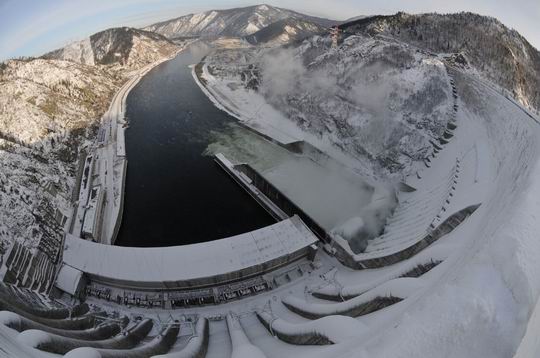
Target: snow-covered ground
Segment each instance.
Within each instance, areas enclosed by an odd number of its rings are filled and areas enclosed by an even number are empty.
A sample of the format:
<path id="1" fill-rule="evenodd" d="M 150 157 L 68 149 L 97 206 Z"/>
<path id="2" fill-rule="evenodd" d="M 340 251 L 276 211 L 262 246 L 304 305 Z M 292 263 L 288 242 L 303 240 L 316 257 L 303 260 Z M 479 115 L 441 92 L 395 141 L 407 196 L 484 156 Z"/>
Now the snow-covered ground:
<path id="1" fill-rule="evenodd" d="M 102 136 L 95 139 L 93 146 L 89 148 L 87 156 L 92 156 L 94 163 L 90 168 L 91 186 L 101 186 L 106 193 L 102 213 L 102 222 L 98 241 L 108 245 L 113 244 L 123 209 L 123 196 L 127 162 L 125 146 L 125 131 L 127 124 L 125 117 L 127 96 L 145 74 L 158 65 L 172 58 L 186 47 L 180 47 L 168 56 L 159 59 L 135 71 L 129 71 L 130 78 L 114 96 L 107 112 L 102 116 L 100 128 Z M 77 236 L 81 236 L 81 230 L 88 201 L 88 190 L 84 190 L 85 183 L 81 181 L 81 190 L 75 213 L 72 233 Z"/>
<path id="2" fill-rule="evenodd" d="M 263 138 L 254 132 L 233 124 L 228 130 L 214 133 L 213 141 L 207 149 L 207 154 L 215 155 L 220 152 L 236 163 L 248 163 L 325 229 L 330 231 L 353 217 L 359 216 L 370 203 L 382 193 L 389 198 L 393 196 L 392 188 L 370 180 L 351 170 L 332 158 L 325 155 L 310 155 L 296 154 Z M 312 195 L 315 191 L 319 195 Z"/>
<path id="3" fill-rule="evenodd" d="M 539 121 L 517 104 L 469 74 L 451 68 L 447 73 L 440 60 L 415 58 L 409 70 L 397 71 L 398 77 L 409 71 L 416 74 L 410 81 L 418 78 L 418 67 L 435 76 L 444 93 L 451 95 L 450 76 L 454 79 L 456 87 L 456 128 L 451 139 L 436 152 L 429 146 L 425 154 L 432 155 L 429 164 L 419 160 L 405 160 L 397 171 L 405 182 L 418 190 L 401 194 L 399 206 L 415 208 L 427 206 L 427 210 L 411 210 L 396 218 L 395 230 L 405 228 L 396 223 L 423 221 L 430 216 L 436 226 L 456 211 L 473 204 L 482 204 L 473 214 L 418 254 L 396 264 L 376 269 L 351 270 L 321 250 L 313 263 L 300 270 L 296 267 L 284 268 L 278 273 L 292 278 L 271 291 L 221 305 L 194 307 L 172 310 L 133 308 L 94 298 L 87 301 L 109 312 L 152 318 L 157 323 L 152 332 L 156 333 L 173 318 L 186 322 L 187 317 L 196 315 L 210 317 L 210 338 L 207 357 L 233 357 L 250 356 L 314 358 L 337 357 L 512 357 L 517 351 L 519 357 L 537 356 L 538 299 L 540 295 L 540 244 L 537 237 L 540 227 L 540 126 Z M 221 91 L 207 92 L 214 100 L 249 126 L 284 144 L 300 139 L 308 141 L 349 168 L 360 170 L 363 166 L 379 179 L 396 172 L 374 171 L 373 161 L 356 162 L 352 147 L 331 145 L 266 104 L 262 96 L 223 84 L 207 76 L 207 83 Z M 1 348 L 15 356 L 31 351 L 12 343 L 18 333 L 1 326 L 0 333 L 6 342 Z M 420 136 L 428 142 L 444 130 L 444 126 L 432 127 L 413 115 L 418 121 Z M 402 242 L 398 239 L 378 242 L 385 253 L 409 246 L 411 241 Z M 330 301 L 314 296 L 314 292 L 347 296 L 345 301 Z M 433 262 L 438 264 L 420 274 L 406 275 L 413 268 Z M 266 106 L 265 112 L 259 112 L 243 101 L 252 99 Z M 429 109 L 437 112 L 439 104 L 452 110 L 454 103 L 449 98 Z M 374 140 L 367 150 L 373 154 L 378 145 Z M 414 145 L 405 145 L 401 154 L 413 149 Z M 365 255 L 378 256 L 377 249 Z M 281 132 L 283 128 L 291 129 L 291 134 Z M 452 191 L 442 190 L 449 183 Z M 449 119 L 445 117 L 440 120 L 446 125 Z M 381 44 L 367 41 L 377 48 Z M 421 93 L 425 88 L 413 87 Z"/>

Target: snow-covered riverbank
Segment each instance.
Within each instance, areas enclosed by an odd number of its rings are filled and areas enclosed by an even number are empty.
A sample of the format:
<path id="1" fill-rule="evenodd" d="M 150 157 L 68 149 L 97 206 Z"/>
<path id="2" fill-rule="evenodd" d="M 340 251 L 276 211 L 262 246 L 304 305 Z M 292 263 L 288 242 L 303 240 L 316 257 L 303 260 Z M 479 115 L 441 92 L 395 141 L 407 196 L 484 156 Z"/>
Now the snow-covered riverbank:
<path id="1" fill-rule="evenodd" d="M 369 292 L 358 301 L 381 290 L 387 295 L 395 295 L 404 300 L 385 309 L 356 318 L 371 329 L 363 338 L 359 349 L 358 339 L 334 348 L 337 357 L 363 353 L 367 356 L 389 356 L 393 357 L 453 355 L 507 357 L 513 355 L 529 325 L 520 354 L 537 350 L 530 336 L 530 330 L 536 327 L 537 313 L 533 314 L 540 292 L 536 279 L 540 274 L 540 268 L 535 259 L 540 253 L 535 234 L 539 230 L 537 188 L 540 129 L 535 118 L 514 101 L 510 101 L 480 81 L 458 70 L 456 74 L 457 116 L 458 128 L 450 144 L 427 163 L 416 163 L 412 167 L 418 175 L 410 176 L 406 182 L 425 191 L 436 187 L 446 173 L 460 160 L 459 177 L 453 185 L 456 189 L 449 198 L 442 200 L 444 211 L 436 220 L 436 225 L 454 212 L 470 204 L 481 203 L 481 207 L 455 230 L 427 248 L 419 255 L 404 262 L 401 271 L 427 263 L 442 262 L 415 280 L 417 289 L 406 295 L 401 292 L 402 280 L 395 281 L 397 265 L 375 270 L 350 271 L 336 268 L 326 284 L 314 284 L 309 288 L 336 295 Z M 200 84 L 215 104 L 246 123 L 256 123 L 266 129 L 264 119 L 260 119 L 257 107 L 251 107 L 252 100 L 262 102 L 255 92 L 236 87 L 233 81 L 218 79 L 203 64 Z M 302 302 L 302 308 L 321 315 L 331 309 L 331 304 L 293 290 L 290 295 L 282 295 L 286 303 L 288 296 L 295 297 L 291 302 Z M 280 305 L 272 305 L 274 316 L 294 322 L 306 322 Z M 408 215 L 396 221 L 413 226 L 421 219 L 412 208 Z M 382 252 L 401 249 L 401 244 L 382 240 Z M 274 345 L 262 340 L 254 342 L 266 348 L 265 352 L 273 352 Z M 353 311 L 355 301 L 341 304 Z M 423 204 L 411 195 L 411 204 Z M 426 203 L 436 199 L 428 194 Z M 375 248 L 369 255 L 374 256 L 378 254 Z M 328 356 L 328 351 L 319 356 Z"/>

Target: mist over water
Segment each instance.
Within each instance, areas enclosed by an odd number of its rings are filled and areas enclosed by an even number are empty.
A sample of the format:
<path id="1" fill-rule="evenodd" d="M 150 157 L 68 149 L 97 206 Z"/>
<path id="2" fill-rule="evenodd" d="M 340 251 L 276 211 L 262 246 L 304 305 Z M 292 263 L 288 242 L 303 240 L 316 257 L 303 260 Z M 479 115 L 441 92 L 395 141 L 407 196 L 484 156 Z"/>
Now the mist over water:
<path id="1" fill-rule="evenodd" d="M 395 108 L 401 100 L 397 94 L 401 88 L 394 75 L 389 75 L 398 69 L 405 68 L 414 58 L 393 47 L 384 50 L 370 60 L 334 64 L 335 61 L 323 61 L 318 65 L 314 65 L 296 48 L 282 48 L 266 50 L 259 55 L 258 65 L 262 75 L 259 92 L 268 102 L 301 127 L 317 135 L 336 137 L 342 129 L 371 154 L 376 155 L 397 144 L 392 142 L 404 134 L 400 131 L 401 120 L 396 120 Z M 209 146 L 209 152 L 225 152 L 237 162 L 247 162 L 253 166 L 326 230 L 347 240 L 355 252 L 363 252 L 368 240 L 381 234 L 388 217 L 396 206 L 395 188 L 390 184 L 370 183 L 349 171 L 335 160 L 329 159 L 318 161 L 300 157 L 263 140 L 257 140 L 244 129 L 234 129 L 225 134 L 217 135 L 215 142 Z M 388 63 L 383 53 L 390 52 L 396 63 Z M 339 140 L 350 143 L 350 138 L 346 137 Z"/>

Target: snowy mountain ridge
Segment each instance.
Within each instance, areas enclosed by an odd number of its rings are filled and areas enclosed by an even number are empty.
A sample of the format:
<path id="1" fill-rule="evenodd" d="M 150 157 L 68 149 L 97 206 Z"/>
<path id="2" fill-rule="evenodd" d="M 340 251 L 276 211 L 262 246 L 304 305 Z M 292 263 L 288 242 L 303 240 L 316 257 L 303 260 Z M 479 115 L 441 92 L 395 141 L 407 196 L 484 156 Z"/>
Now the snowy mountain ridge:
<path id="1" fill-rule="evenodd" d="M 133 28 L 125 27 L 108 29 L 94 34 L 87 38 L 77 42 L 72 43 L 64 47 L 48 53 L 42 58 L 53 59 L 67 60 L 89 65 L 118 65 L 122 70 L 131 69 L 136 69 L 144 66 L 172 53 L 177 49 L 177 45 L 161 35 L 155 33 Z"/>
<path id="2" fill-rule="evenodd" d="M 361 19 L 340 25 L 346 34 L 352 34 L 360 32 L 372 35 L 382 35 L 389 36 L 436 53 L 461 53 L 465 54 L 471 65 L 490 81 L 510 91 L 512 95 L 524 105 L 529 108 L 540 109 L 540 52 L 515 30 L 508 28 L 495 18 L 465 12 L 453 14 L 428 14 L 414 15 L 403 13 L 387 16 L 375 16 Z"/>
<path id="3" fill-rule="evenodd" d="M 337 22 L 331 20 L 305 15 L 289 10 L 263 4 L 249 7 L 223 10 L 212 10 L 201 13 L 182 16 L 178 18 L 161 22 L 145 27 L 144 30 L 156 32 L 169 38 L 186 37 L 214 37 L 223 36 L 242 37 L 251 35 L 278 21 L 288 19 L 294 19 L 304 21 L 308 21 L 327 28 Z"/>

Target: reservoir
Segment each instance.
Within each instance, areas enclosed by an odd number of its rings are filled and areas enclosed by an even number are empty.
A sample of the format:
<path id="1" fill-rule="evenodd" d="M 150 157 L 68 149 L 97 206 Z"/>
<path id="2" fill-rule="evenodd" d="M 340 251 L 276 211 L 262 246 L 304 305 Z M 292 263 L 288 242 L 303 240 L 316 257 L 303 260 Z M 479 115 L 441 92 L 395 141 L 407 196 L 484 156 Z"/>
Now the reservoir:
<path id="1" fill-rule="evenodd" d="M 195 44 L 175 58 L 158 66 L 148 73 L 128 95 L 126 112 L 129 128 L 126 132 L 126 145 L 128 164 L 125 190 L 123 220 L 115 245 L 123 246 L 152 247 L 192 244 L 220 239 L 269 225 L 275 221 L 214 162 L 212 157 L 202 155 L 212 139 L 212 133 L 221 131 L 236 120 L 215 107 L 202 92 L 192 78 L 190 65 L 198 62 L 210 50 L 203 44 Z"/>

